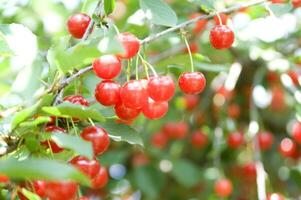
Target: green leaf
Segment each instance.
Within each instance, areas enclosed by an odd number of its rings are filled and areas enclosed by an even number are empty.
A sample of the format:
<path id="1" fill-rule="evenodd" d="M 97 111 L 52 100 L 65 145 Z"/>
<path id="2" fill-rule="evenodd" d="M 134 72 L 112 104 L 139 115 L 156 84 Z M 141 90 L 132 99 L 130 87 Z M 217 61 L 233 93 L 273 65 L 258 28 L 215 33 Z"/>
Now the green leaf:
<path id="1" fill-rule="evenodd" d="M 281 3 L 282 4 L 278 3 L 280 4 L 273 4 L 269 5 L 270 8 L 275 15 L 275 16 L 280 17 L 280 16 L 290 12 L 293 8 L 291 4 L 289 3 L 285 4 Z"/>
<path id="2" fill-rule="evenodd" d="M 201 8 L 208 12 L 211 11 L 215 10 L 214 5 L 216 0 L 193 0 L 193 2 L 197 3 L 200 7 L 201 5 Z"/>
<path id="3" fill-rule="evenodd" d="M 111 14 L 114 10 L 115 6 L 115 0 L 104 0 L 104 8 L 106 15 L 107 15 Z"/>
<path id="4" fill-rule="evenodd" d="M 46 123 L 51 121 L 51 118 L 46 116 L 40 116 L 33 120 L 21 123 L 20 126 L 21 127 L 37 127 L 38 125 Z"/>
<path id="5" fill-rule="evenodd" d="M 140 5 L 141 9 L 145 12 L 146 16 L 149 18 L 151 22 L 157 25 L 170 26 L 175 26 L 177 23 L 177 16 L 176 14 L 168 4 L 161 0 L 140 0 Z"/>
<path id="6" fill-rule="evenodd" d="M 41 200 L 41 199 L 38 195 L 33 193 L 29 191 L 24 188 L 23 187 L 21 191 L 24 196 L 29 200 Z"/>
<path id="7" fill-rule="evenodd" d="M 199 62 L 195 63 L 195 65 L 194 65 L 196 69 L 198 69 L 202 71 L 215 72 L 224 72 L 222 71 L 226 72 L 229 71 L 230 67 L 228 65 L 224 66 L 226 65 L 213 64 L 203 63 L 197 63 Z"/>
<path id="8" fill-rule="evenodd" d="M 99 121 L 105 121 L 105 119 L 99 112 L 92 108 L 79 105 L 70 103 L 71 102 L 63 102 L 63 103 L 56 106 L 52 106 L 44 107 L 42 109 L 43 112 L 51 116 L 66 117 L 74 117 L 80 119 L 88 119 L 90 118 Z"/>
<path id="9" fill-rule="evenodd" d="M 63 147 L 72 150 L 78 154 L 86 157 L 90 159 L 94 158 L 93 157 L 93 154 L 92 143 L 84 140 L 81 137 L 69 135 L 67 134 L 58 133 L 55 133 L 51 134 L 52 141 L 53 140 L 61 147 Z"/>
<path id="10" fill-rule="evenodd" d="M 109 135 L 113 140 L 118 141 L 124 141 L 129 143 L 130 144 L 137 144 L 143 146 L 143 142 L 141 137 L 139 133 L 136 130 L 129 126 L 122 124 L 118 124 L 113 121 L 108 121 L 105 123 L 100 124 L 100 126 L 104 128 L 109 134 Z"/>
<path id="11" fill-rule="evenodd" d="M 99 51 L 103 54 L 117 54 L 124 53 L 125 50 L 124 49 L 120 42 L 118 42 L 115 35 L 111 34 L 101 39 L 98 45 L 98 47 Z"/>
<path id="12" fill-rule="evenodd" d="M 109 166 L 118 163 L 124 163 L 128 157 L 129 156 L 129 152 L 124 149 L 122 150 L 111 150 L 100 156 L 99 155 L 100 162 L 102 165 Z"/>
<path id="13" fill-rule="evenodd" d="M 198 168 L 194 164 L 187 160 L 181 159 L 182 160 L 177 160 L 173 162 L 173 168 L 171 173 L 174 178 L 182 185 L 186 187 L 192 187 L 198 184 L 200 179 L 200 176 Z"/>
<path id="14" fill-rule="evenodd" d="M 22 180 L 58 180 L 75 181 L 84 185 L 89 186 L 90 183 L 88 178 L 75 168 L 72 166 L 67 164 L 60 161 L 54 160 L 31 158 L 32 159 L 23 160 L 9 159 L 0 161 L 0 173 L 6 174 L 8 176 L 13 179 Z"/>
<path id="15" fill-rule="evenodd" d="M 195 61 L 204 62 L 211 62 L 210 58 L 208 58 L 208 57 L 203 55 L 199 53 L 195 53 L 197 54 L 193 54 L 193 59 L 197 60 Z"/>

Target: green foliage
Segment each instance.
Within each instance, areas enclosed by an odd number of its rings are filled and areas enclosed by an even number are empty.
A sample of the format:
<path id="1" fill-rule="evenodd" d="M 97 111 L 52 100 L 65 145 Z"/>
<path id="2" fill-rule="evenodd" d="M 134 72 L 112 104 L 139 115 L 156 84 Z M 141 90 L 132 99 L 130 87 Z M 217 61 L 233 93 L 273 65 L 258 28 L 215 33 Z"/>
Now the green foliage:
<path id="1" fill-rule="evenodd" d="M 275 13 L 275 16 L 279 17 L 285 14 L 290 12 L 293 8 L 291 4 L 289 3 L 285 4 L 273 4 L 269 5 L 270 8 L 273 13 L 274 15 Z"/>
<path id="2" fill-rule="evenodd" d="M 114 10 L 115 6 L 115 0 L 104 0 L 104 8 L 106 15 L 107 15 L 111 14 Z"/>

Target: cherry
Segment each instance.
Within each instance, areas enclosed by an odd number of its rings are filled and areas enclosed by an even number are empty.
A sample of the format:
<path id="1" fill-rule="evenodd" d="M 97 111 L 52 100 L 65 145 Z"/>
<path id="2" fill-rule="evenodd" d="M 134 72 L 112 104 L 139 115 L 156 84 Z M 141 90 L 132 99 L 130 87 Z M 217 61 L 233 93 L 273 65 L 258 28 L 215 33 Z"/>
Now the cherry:
<path id="1" fill-rule="evenodd" d="M 283 89 L 278 86 L 274 86 L 272 89 L 272 93 L 271 108 L 276 111 L 280 111 L 284 110 L 286 106 L 285 101 L 285 95 Z"/>
<path id="2" fill-rule="evenodd" d="M 217 49 L 227 49 L 231 47 L 234 41 L 234 34 L 233 32 L 228 26 L 224 25 L 216 25 L 210 32 L 210 41 L 213 47 Z"/>
<path id="3" fill-rule="evenodd" d="M 256 166 L 255 163 L 251 162 L 252 163 L 248 163 L 243 166 L 243 172 L 246 178 L 251 179 L 255 179 L 257 174 L 256 170 Z"/>
<path id="4" fill-rule="evenodd" d="M 56 143 L 51 140 L 47 140 L 49 141 L 45 141 L 41 142 L 41 144 L 49 148 L 51 148 L 52 152 L 54 153 L 58 153 L 64 150 L 63 148 L 59 147 Z M 66 133 L 64 129 L 56 126 L 47 126 L 45 129 L 46 132 L 55 132 L 64 134 Z"/>
<path id="5" fill-rule="evenodd" d="M 4 174 L 0 173 L 0 183 L 6 184 L 9 183 L 10 179 L 9 181 L 9 177 Z"/>
<path id="6" fill-rule="evenodd" d="M 222 13 L 219 14 L 219 15 L 221 19 L 221 24 L 220 23 L 220 21 L 217 15 L 214 16 L 214 20 L 216 24 L 216 25 L 227 25 L 228 17 L 226 14 Z"/>
<path id="7" fill-rule="evenodd" d="M 206 19 L 202 19 L 200 20 L 199 20 L 196 22 L 194 27 L 193 30 L 194 33 L 197 34 L 203 31 L 205 28 L 208 22 Z M 190 15 L 189 19 L 193 19 L 202 15 L 203 14 L 197 13 L 192 13 L 194 14 Z"/>
<path id="8" fill-rule="evenodd" d="M 150 98 L 149 97 L 148 102 L 142 109 L 142 114 L 143 112 L 144 116 L 150 119 L 158 119 L 163 117 L 168 111 L 168 102 L 163 101 L 159 102 L 156 102 Z"/>
<path id="9" fill-rule="evenodd" d="M 242 133 L 238 132 L 234 132 L 234 133 L 229 134 L 227 139 L 227 143 L 229 147 L 233 149 L 237 149 L 243 145 L 244 141 L 244 137 Z"/>
<path id="10" fill-rule="evenodd" d="M 189 44 L 189 48 L 192 54 L 197 53 L 198 53 L 199 47 L 197 43 L 195 42 L 193 42 Z M 183 51 L 185 53 L 189 53 L 189 51 L 187 47 L 185 47 Z"/>
<path id="11" fill-rule="evenodd" d="M 205 147 L 208 143 L 208 139 L 207 134 L 206 136 L 203 132 L 199 131 L 195 131 L 194 133 L 193 131 L 191 138 L 191 142 L 192 146 L 194 146 L 196 148 L 200 149 Z"/>
<path id="12" fill-rule="evenodd" d="M 278 3 L 285 3 L 287 1 L 285 0 L 271 0 L 271 1 L 273 4 Z"/>
<path id="13" fill-rule="evenodd" d="M 114 107 L 114 108 L 116 115 L 121 119 L 126 121 L 130 121 L 136 118 L 140 113 L 140 109 L 135 109 L 127 107 L 126 106 L 122 104 L 119 104 Z"/>
<path id="14" fill-rule="evenodd" d="M 160 132 L 153 134 L 151 138 L 151 143 L 153 146 L 158 148 L 161 149 L 165 148 L 165 146 L 166 146 L 168 142 L 168 138 L 167 137 L 164 133 Z"/>
<path id="15" fill-rule="evenodd" d="M 294 123 L 294 124 L 292 128 L 292 136 L 294 140 L 300 144 L 301 144 L 301 122 L 298 122 Z"/>
<path id="16" fill-rule="evenodd" d="M 282 139 L 280 144 L 279 146 L 279 150 L 281 154 L 285 157 L 294 157 L 296 155 L 297 151 L 297 145 L 289 138 L 286 138 Z"/>
<path id="17" fill-rule="evenodd" d="M 108 80 L 104 80 L 97 85 L 95 91 L 95 97 L 97 101 L 101 104 L 105 106 L 110 106 L 118 104 L 121 101 L 120 96 L 120 84 L 114 81 Z"/>
<path id="18" fill-rule="evenodd" d="M 102 128 L 97 126 L 90 126 L 85 128 L 84 128 L 82 132 L 81 131 L 81 136 L 84 140 L 92 142 L 93 150 L 94 150 L 94 154 L 97 155 L 101 154 L 106 151 L 110 143 L 109 135 L 108 134 L 105 129 Z"/>
<path id="19" fill-rule="evenodd" d="M 62 100 L 66 102 L 66 101 L 74 104 L 81 105 L 87 107 L 89 106 L 89 103 L 83 96 L 79 95 L 69 95 L 71 96 L 67 96 Z"/>
<path id="20" fill-rule="evenodd" d="M 121 62 L 119 58 L 118 58 L 114 55 L 104 55 L 94 60 L 92 65 L 93 67 L 94 72 L 99 78 L 106 79 L 112 79 L 116 77 L 120 74 L 121 70 Z"/>
<path id="21" fill-rule="evenodd" d="M 175 85 L 171 77 L 172 76 L 162 76 L 160 77 L 153 77 L 149 79 L 148 86 L 147 85 L 148 91 L 147 89 L 149 96 L 150 97 L 155 101 L 168 101 L 174 96 L 175 90 Z"/>
<path id="22" fill-rule="evenodd" d="M 85 32 L 88 27 L 91 20 L 91 19 L 88 15 L 81 13 L 79 13 L 72 16 L 68 19 L 67 26 L 69 33 L 74 37 L 79 39 L 82 38 Z"/>
<path id="23" fill-rule="evenodd" d="M 92 180 L 92 187 L 93 189 L 97 189 L 102 188 L 108 183 L 109 177 L 108 173 L 105 167 L 101 167 L 97 174 L 96 175 Z"/>
<path id="24" fill-rule="evenodd" d="M 206 80 L 204 76 L 201 72 L 188 72 L 181 74 L 178 81 L 180 89 L 185 93 L 188 94 L 198 94 L 204 90 L 206 84 Z"/>
<path id="25" fill-rule="evenodd" d="M 299 85 L 299 80 L 300 78 L 300 81 L 301 81 L 300 77 L 301 79 L 301 75 L 300 72 L 295 71 L 291 70 L 290 70 L 286 72 L 288 73 L 287 74 L 291 79 L 294 85 Z"/>
<path id="26" fill-rule="evenodd" d="M 140 42 L 138 38 L 134 35 L 130 33 L 126 32 L 127 33 L 122 33 L 117 36 L 117 40 L 121 43 L 125 51 L 125 53 L 124 54 L 120 54 L 117 56 L 123 59 L 129 59 L 133 57 L 138 53 L 140 46 Z"/>
<path id="27" fill-rule="evenodd" d="M 184 138 L 187 135 L 189 127 L 188 127 L 187 123 L 183 122 L 170 122 L 166 123 L 163 127 L 163 132 L 169 137 L 167 138 L 176 139 L 180 139 Z"/>
<path id="28" fill-rule="evenodd" d="M 130 108 L 139 109 L 141 108 L 147 103 L 148 99 L 148 94 L 146 89 L 141 83 L 141 81 L 137 80 L 132 80 L 126 83 L 121 87 L 120 94 L 122 102 L 125 106 Z"/>
<path id="29" fill-rule="evenodd" d="M 100 163 L 95 159 L 90 160 L 83 156 L 77 156 L 70 160 L 70 164 L 72 164 L 74 166 L 84 174 L 90 177 L 91 178 L 95 176 L 98 172 L 100 168 Z"/>
<path id="30" fill-rule="evenodd" d="M 221 179 L 217 181 L 216 181 L 214 189 L 215 189 L 215 193 L 220 197 L 227 197 L 231 194 L 233 189 L 231 181 L 227 179 Z"/>
<path id="31" fill-rule="evenodd" d="M 199 96 L 195 95 L 189 95 L 185 94 L 184 97 L 185 104 L 186 110 L 191 111 L 195 108 L 196 108 L 199 102 Z"/>
<path id="32" fill-rule="evenodd" d="M 62 181 L 56 182 L 52 181 L 54 182 L 46 182 L 45 192 L 47 197 L 50 199 L 48 200 L 73 200 L 73 199 L 76 195 L 78 187 L 78 186 L 76 183 L 72 182 L 68 182 Z"/>
<path id="33" fill-rule="evenodd" d="M 37 181 L 33 181 L 33 188 L 35 193 L 42 198 L 46 198 L 47 197 L 46 194 L 46 182 L 41 180 L 35 180 Z"/>
<path id="34" fill-rule="evenodd" d="M 301 7 L 301 0 L 292 0 L 291 2 L 294 8 L 296 8 Z"/>
<path id="35" fill-rule="evenodd" d="M 257 135 L 259 146 L 261 150 L 266 150 L 271 148 L 273 143 L 274 138 L 272 134 L 268 132 L 262 132 Z"/>
<path id="36" fill-rule="evenodd" d="M 275 193 L 271 193 L 273 194 L 268 195 L 267 200 L 285 200 L 285 199 L 281 194 Z"/>
<path id="37" fill-rule="evenodd" d="M 236 104 L 232 104 L 228 106 L 228 110 L 227 110 L 229 117 L 236 119 L 237 118 L 240 116 L 240 106 Z"/>
<path id="38" fill-rule="evenodd" d="M 150 161 L 150 159 L 145 153 L 141 152 L 137 153 L 135 153 L 132 158 L 132 162 L 131 160 L 132 165 L 136 167 L 143 166 L 147 165 Z"/>

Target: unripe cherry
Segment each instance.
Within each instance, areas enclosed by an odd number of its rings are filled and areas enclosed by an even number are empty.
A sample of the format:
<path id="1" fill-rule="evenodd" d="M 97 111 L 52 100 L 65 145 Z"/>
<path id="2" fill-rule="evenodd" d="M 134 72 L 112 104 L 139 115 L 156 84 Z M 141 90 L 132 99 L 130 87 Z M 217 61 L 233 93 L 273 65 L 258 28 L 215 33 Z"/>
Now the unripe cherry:
<path id="1" fill-rule="evenodd" d="M 174 96 L 175 90 L 175 85 L 171 77 L 172 76 L 163 76 L 159 77 L 151 77 L 148 83 L 147 89 L 149 96 L 150 97 L 155 101 L 168 101 Z"/>
<path id="2" fill-rule="evenodd" d="M 67 24 L 68 32 L 74 37 L 79 39 L 82 38 L 85 32 L 88 27 L 91 20 L 91 18 L 87 15 L 83 13 L 79 13 L 74 15 L 69 18 Z"/>
<path id="3" fill-rule="evenodd" d="M 148 103 L 144 105 L 142 109 L 142 114 L 143 112 L 144 116 L 150 119 L 158 119 L 163 117 L 168 111 L 168 102 L 164 101 L 157 102 L 149 98 L 148 101 Z"/>
<path id="4" fill-rule="evenodd" d="M 120 74 L 121 70 L 121 62 L 119 58 L 118 58 L 114 55 L 104 55 L 94 60 L 93 65 L 92 63 L 94 73 L 100 78 L 105 79 L 112 79 L 116 77 Z"/>
<path id="5" fill-rule="evenodd" d="M 213 47 L 217 49 L 227 49 L 231 47 L 234 41 L 234 34 L 233 32 L 228 26 L 224 25 L 216 25 L 210 32 L 210 41 Z"/>
<path id="6" fill-rule="evenodd" d="M 121 102 L 120 93 L 120 84 L 114 81 L 108 80 L 104 80 L 97 85 L 95 89 L 95 97 L 97 101 L 101 104 L 105 106 L 112 106 L 120 103 Z"/>
<path id="7" fill-rule="evenodd" d="M 178 82 L 180 89 L 186 94 L 197 94 L 201 93 L 204 89 L 206 85 L 206 80 L 204 76 L 201 72 L 187 72 L 180 75 Z"/>
<path id="8" fill-rule="evenodd" d="M 140 46 L 140 42 L 138 38 L 134 35 L 130 33 L 126 32 L 127 33 L 122 33 L 117 36 L 117 40 L 121 43 L 124 49 L 125 53 L 121 54 L 118 54 L 118 58 L 119 57 L 123 59 L 129 59 L 133 57 L 138 53 Z"/>
<path id="9" fill-rule="evenodd" d="M 214 189 L 215 189 L 215 193 L 220 197 L 227 197 L 231 195 L 233 188 L 231 181 L 227 179 L 221 179 L 217 181 L 216 181 Z"/>

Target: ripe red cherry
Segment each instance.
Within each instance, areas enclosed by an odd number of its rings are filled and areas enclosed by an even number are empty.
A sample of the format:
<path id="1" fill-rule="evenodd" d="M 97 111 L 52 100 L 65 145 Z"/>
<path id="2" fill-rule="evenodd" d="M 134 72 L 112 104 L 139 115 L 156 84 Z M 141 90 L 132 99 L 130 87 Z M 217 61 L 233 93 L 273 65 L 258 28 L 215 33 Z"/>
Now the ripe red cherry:
<path id="1" fill-rule="evenodd" d="M 81 136 L 84 140 L 92 142 L 93 150 L 94 150 L 94 154 L 97 155 L 101 154 L 106 151 L 109 146 L 110 142 L 109 136 L 107 132 L 103 128 L 95 126 L 90 126 L 85 128 L 84 128 L 82 132 L 81 131 Z"/>
<path id="2" fill-rule="evenodd" d="M 95 89 L 95 97 L 97 101 L 101 104 L 105 106 L 110 106 L 118 104 L 121 101 L 120 96 L 120 84 L 114 81 L 108 80 L 104 80 L 97 85 Z"/>
<path id="3" fill-rule="evenodd" d="M 219 14 L 219 15 L 221 19 L 221 24 L 220 23 L 220 21 L 217 15 L 214 16 L 214 20 L 216 24 L 216 25 L 227 25 L 228 16 L 226 14 L 223 13 Z"/>
<path id="4" fill-rule="evenodd" d="M 185 93 L 188 94 L 198 94 L 203 91 L 206 85 L 206 80 L 204 76 L 201 72 L 188 72 L 181 74 L 178 81 L 180 89 Z"/>
<path id="5" fill-rule="evenodd" d="M 196 22 L 194 27 L 193 30 L 194 33 L 197 34 L 203 31 L 205 28 L 208 22 L 206 19 L 202 19 Z M 197 13 L 192 13 L 194 14 L 190 15 L 189 19 L 193 19 L 202 15 L 203 14 Z"/>
<path id="6" fill-rule="evenodd" d="M 234 41 L 234 34 L 233 32 L 228 26 L 224 25 L 216 25 L 210 32 L 210 41 L 213 47 L 217 49 L 227 49 L 231 47 Z"/>
<path id="7" fill-rule="evenodd" d="M 108 173 L 105 167 L 101 167 L 97 174 L 96 175 L 92 180 L 92 187 L 93 189 L 97 189 L 102 188 L 108 183 L 109 177 Z"/>
<path id="8" fill-rule="evenodd" d="M 291 2 L 294 8 L 296 8 L 301 7 L 301 0 L 292 0 Z"/>
<path id="9" fill-rule="evenodd" d="M 41 142 L 41 144 L 49 148 L 51 148 L 52 152 L 54 153 L 58 153 L 64 150 L 63 148 L 59 147 L 56 143 L 51 140 L 47 141 L 45 141 Z M 59 133 L 66 134 L 65 130 L 62 128 L 55 126 L 47 126 L 45 129 L 46 132 L 55 132 Z"/>
<path id="10" fill-rule="evenodd" d="M 164 133 L 160 132 L 153 134 L 151 138 L 151 143 L 153 146 L 158 148 L 161 149 L 165 148 L 165 146 L 166 146 L 168 142 L 168 138 L 167 137 Z"/>
<path id="11" fill-rule="evenodd" d="M 281 194 L 275 193 L 271 193 L 273 194 L 268 195 L 267 200 L 285 200 L 285 199 Z"/>
<path id="12" fill-rule="evenodd" d="M 95 176 L 98 172 L 100 168 L 100 163 L 95 159 L 90 160 L 83 156 L 77 156 L 70 160 L 70 164 L 72 164 L 74 166 L 83 173 L 91 178 Z"/>
<path id="13" fill-rule="evenodd" d="M 227 143 L 229 147 L 233 149 L 236 149 L 242 146 L 240 145 L 243 145 L 244 141 L 244 137 L 242 133 L 238 132 L 234 132 L 234 133 L 229 134 L 227 139 Z"/>
<path id="14" fill-rule="evenodd" d="M 240 106 L 236 104 L 231 104 L 230 106 L 229 104 L 228 111 L 227 109 L 229 117 L 236 119 L 237 118 L 240 116 Z"/>
<path id="15" fill-rule="evenodd" d="M 46 182 L 45 192 L 47 197 L 50 199 L 48 200 L 73 200 L 73 199 L 76 195 L 78 187 L 78 186 L 76 183 L 72 182 L 65 182 L 62 181 L 58 182 Z"/>
<path id="16" fill-rule="evenodd" d="M 176 139 L 182 139 L 187 135 L 189 127 L 188 127 L 187 123 L 183 122 L 169 122 L 164 125 L 162 131 L 169 137 L 167 138 Z"/>
<path id="17" fill-rule="evenodd" d="M 67 96 L 62 100 L 66 102 L 66 101 L 71 103 L 84 106 L 88 107 L 89 105 L 89 103 L 83 96 L 79 95 L 69 95 L 71 96 Z"/>
<path id="18" fill-rule="evenodd" d="M 163 76 L 159 77 L 151 77 L 148 83 L 148 91 L 149 97 L 150 97 L 155 101 L 168 101 L 174 96 L 175 90 L 175 85 L 171 77 L 172 76 Z"/>
<path id="19" fill-rule="evenodd" d="M 106 79 L 112 79 L 116 77 L 120 74 L 121 70 L 121 61 L 114 55 L 104 55 L 94 60 L 93 64 L 92 64 L 94 72 L 99 78 Z"/>
<path id="20" fill-rule="evenodd" d="M 74 37 L 79 39 L 82 38 L 91 20 L 91 19 L 88 15 L 81 13 L 79 13 L 74 15 L 69 18 L 67 24 L 68 32 Z"/>
<path id="21" fill-rule="evenodd" d="M 207 144 L 208 143 L 208 139 L 207 135 L 206 135 L 200 131 L 196 131 L 192 134 L 191 138 L 191 142 L 192 146 L 194 146 L 196 148 L 201 149 L 199 148 L 204 148 Z"/>
<path id="22" fill-rule="evenodd" d="M 286 138 L 282 139 L 280 144 L 279 146 L 279 150 L 281 154 L 285 157 L 294 157 L 296 155 L 297 151 L 297 145 L 289 138 Z"/>
<path id="23" fill-rule="evenodd" d="M 33 188 L 35 193 L 42 198 L 46 198 L 47 197 L 46 194 L 46 183 L 45 181 L 37 180 L 38 181 L 33 181 Z"/>
<path id="24" fill-rule="evenodd" d="M 256 170 L 256 166 L 255 163 L 251 163 L 253 162 L 249 163 L 248 163 L 243 166 L 243 172 L 246 178 L 251 179 L 255 180 L 253 179 L 255 179 L 257 174 Z"/>
<path id="25" fill-rule="evenodd" d="M 292 136 L 294 140 L 300 144 L 301 144 L 301 122 L 297 122 L 293 125 L 292 130 Z"/>
<path id="26" fill-rule="evenodd" d="M 184 97 L 184 99 L 186 110 L 191 111 L 198 105 L 199 101 L 199 96 L 195 95 L 189 95 L 185 94 Z"/>
<path id="27" fill-rule="evenodd" d="M 197 43 L 195 42 L 193 42 L 189 44 L 189 48 L 192 54 L 197 53 L 199 49 L 199 47 Z M 186 46 L 183 50 L 184 53 L 189 53 L 189 51 L 187 47 Z"/>
<path id="28" fill-rule="evenodd" d="M 143 106 L 142 111 L 142 112 L 144 115 L 146 117 L 150 119 L 158 119 L 163 117 L 168 111 L 168 102 L 163 101 L 159 102 L 157 102 L 149 98 L 147 104 Z"/>
<path id="29" fill-rule="evenodd" d="M 266 150 L 271 148 L 273 143 L 274 138 L 272 134 L 268 132 L 262 132 L 257 135 L 259 146 L 261 150 Z"/>
<path id="30" fill-rule="evenodd" d="M 140 113 L 141 112 L 140 109 L 136 109 L 127 107 L 125 105 L 121 104 L 117 104 L 114 108 L 116 115 L 121 119 L 126 121 L 130 121 L 136 118 Z"/>
<path id="31" fill-rule="evenodd" d="M 285 3 L 287 1 L 285 0 L 271 0 L 272 3 Z"/>
<path id="32" fill-rule="evenodd" d="M 129 59 L 133 57 L 138 53 L 140 46 L 140 42 L 138 38 L 134 35 L 130 33 L 126 32 L 127 33 L 122 33 L 117 36 L 117 40 L 121 43 L 126 53 L 120 54 L 117 56 L 123 59 Z"/>
<path id="33" fill-rule="evenodd" d="M 0 183 L 6 184 L 7 183 L 10 181 L 8 176 L 5 175 L 0 173 Z"/>
<path id="34" fill-rule="evenodd" d="M 126 83 L 121 87 L 120 94 L 122 102 L 125 106 L 130 108 L 139 109 L 141 108 L 147 103 L 148 99 L 148 94 L 146 89 L 141 83 L 139 80 L 132 80 Z"/>
<path id="35" fill-rule="evenodd" d="M 217 181 L 216 181 L 214 189 L 215 189 L 215 193 L 220 197 L 228 197 L 232 192 L 232 184 L 230 180 L 226 179 L 221 179 Z"/>

